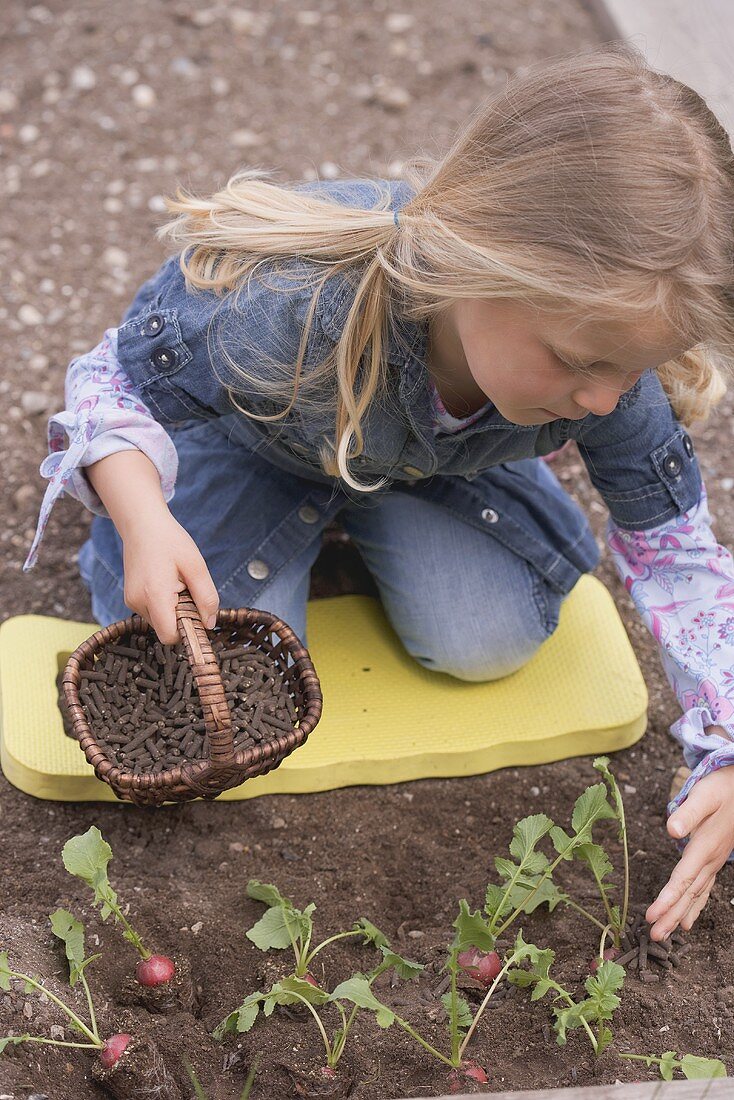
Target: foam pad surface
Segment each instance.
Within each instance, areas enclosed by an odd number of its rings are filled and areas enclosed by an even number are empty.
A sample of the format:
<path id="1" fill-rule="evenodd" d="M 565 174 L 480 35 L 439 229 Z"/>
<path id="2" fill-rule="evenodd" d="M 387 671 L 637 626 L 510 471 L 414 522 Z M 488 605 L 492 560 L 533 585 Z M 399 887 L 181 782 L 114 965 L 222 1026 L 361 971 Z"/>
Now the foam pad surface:
<path id="1" fill-rule="evenodd" d="M 495 682 L 473 683 L 425 669 L 407 654 L 388 622 L 378 600 L 367 596 L 341 596 L 309 601 L 307 616 L 309 651 L 320 679 L 325 702 L 322 718 L 305 745 L 295 750 L 277 769 L 222 794 L 220 800 L 236 800 L 274 793 L 302 794 L 358 784 L 385 784 L 422 778 L 475 775 L 504 767 L 545 763 L 572 756 L 612 752 L 635 743 L 646 730 L 648 697 L 645 683 L 613 599 L 599 580 L 585 573 L 562 605 L 559 627 L 524 668 Z M 0 759 L 5 777 L 22 791 L 43 799 L 118 801 L 109 787 L 96 778 L 76 742 L 65 735 L 57 703 L 55 679 L 71 652 L 99 626 L 39 615 L 21 615 L 6 620 L 0 628 Z"/>

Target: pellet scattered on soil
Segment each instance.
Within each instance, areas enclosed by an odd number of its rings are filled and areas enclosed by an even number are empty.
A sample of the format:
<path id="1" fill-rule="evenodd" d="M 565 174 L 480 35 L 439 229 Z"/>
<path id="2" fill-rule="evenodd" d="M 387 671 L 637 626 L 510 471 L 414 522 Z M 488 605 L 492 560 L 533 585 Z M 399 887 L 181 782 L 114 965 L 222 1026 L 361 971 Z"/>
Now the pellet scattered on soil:
<path id="1" fill-rule="evenodd" d="M 621 938 L 621 954 L 614 961 L 631 971 L 636 971 L 642 982 L 659 982 L 661 974 L 679 965 L 682 957 L 690 948 L 682 932 L 678 930 L 674 931 L 668 939 L 661 941 L 650 940 L 650 927 L 644 918 L 644 909 L 628 917 L 628 928 Z"/>
<path id="2" fill-rule="evenodd" d="M 132 633 L 99 652 L 93 669 L 82 671 L 79 688 L 80 703 L 99 746 L 111 762 L 132 773 L 161 772 L 188 760 L 208 758 L 209 745 L 203 713 L 194 678 L 182 644 L 164 646 L 151 634 Z M 219 662 L 225 694 L 232 717 L 235 750 L 244 750 L 292 729 L 298 723 L 294 699 L 277 663 L 263 650 L 234 630 L 210 634 L 210 643 Z M 62 670 L 57 678 L 59 705 L 67 734 L 72 734 L 61 688 Z"/>

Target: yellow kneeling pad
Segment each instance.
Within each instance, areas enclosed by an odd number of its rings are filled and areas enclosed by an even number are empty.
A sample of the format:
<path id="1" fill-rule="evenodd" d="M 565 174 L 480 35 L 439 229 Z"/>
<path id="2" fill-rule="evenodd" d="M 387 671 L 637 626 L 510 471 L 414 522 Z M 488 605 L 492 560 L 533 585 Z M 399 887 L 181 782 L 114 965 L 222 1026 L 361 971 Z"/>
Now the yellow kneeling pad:
<path id="1" fill-rule="evenodd" d="M 245 799 L 265 794 L 315 792 L 356 784 L 384 784 L 421 778 L 474 775 L 509 766 L 545 763 L 577 755 L 607 753 L 631 745 L 643 735 L 647 721 L 647 691 L 639 666 L 610 594 L 597 579 L 585 573 L 562 604 L 559 626 L 526 666 L 501 680 L 476 684 L 424 669 L 406 653 L 376 599 L 365 596 L 341 596 L 309 601 L 307 622 L 309 651 L 322 685 L 324 714 L 305 745 L 295 750 L 277 769 L 222 794 L 221 800 Z M 117 801 L 110 787 L 97 779 L 76 742 L 65 735 L 57 704 L 56 677 L 71 652 L 99 626 L 33 614 L 8 618 L 0 627 L 1 763 L 6 778 L 22 791 L 44 799 Z"/>

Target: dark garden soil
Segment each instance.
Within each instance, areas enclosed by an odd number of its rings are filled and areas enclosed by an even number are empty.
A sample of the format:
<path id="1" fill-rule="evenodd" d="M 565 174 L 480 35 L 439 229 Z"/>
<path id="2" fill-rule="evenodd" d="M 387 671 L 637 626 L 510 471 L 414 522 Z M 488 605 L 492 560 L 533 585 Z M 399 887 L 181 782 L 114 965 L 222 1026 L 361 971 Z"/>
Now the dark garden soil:
<path id="1" fill-rule="evenodd" d="M 294 3 L 253 6 L 88 2 L 28 4 L 9 0 L 0 16 L 4 86 L 0 94 L 0 148 L 5 202 L 0 210 L 0 245 L 7 285 L 0 311 L 4 488 L 0 528 L 2 617 L 31 613 L 91 621 L 89 597 L 78 576 L 75 555 L 87 532 L 90 515 L 69 498 L 56 505 L 35 571 L 21 573 L 45 484 L 36 471 L 45 453 L 45 417 L 63 406 L 63 377 L 70 356 L 93 346 L 164 256 L 152 233 L 162 219 L 160 201 L 180 181 L 206 193 L 244 163 L 273 167 L 282 178 L 399 173 L 399 158 L 419 147 L 443 150 L 455 127 L 505 73 L 539 58 L 602 40 L 600 26 L 579 1 L 470 0 L 450 7 L 439 0 L 405 0 L 397 14 L 385 3 L 316 0 L 307 12 Z M 314 795 L 144 809 L 101 804 L 72 805 L 33 800 L 0 779 L 0 943 L 16 966 L 46 977 L 57 992 L 63 989 L 64 961 L 51 939 L 47 916 L 58 906 L 70 907 L 87 925 L 88 948 L 105 954 L 88 972 L 104 1031 L 126 1027 L 156 1046 L 182 1097 L 193 1095 L 180 1059 L 188 1055 L 212 1099 L 237 1098 L 253 1058 L 260 1056 L 253 1100 L 307 1095 L 323 1055 L 313 1020 L 281 1007 L 241 1038 L 215 1042 L 210 1031 L 247 994 L 290 968 L 286 953 L 263 954 L 244 935 L 264 909 L 245 895 L 249 877 L 274 883 L 301 908 L 313 901 L 318 939 L 348 928 L 362 914 L 379 926 L 399 952 L 426 965 L 418 981 L 391 986 L 389 973 L 378 979 L 375 992 L 443 1051 L 448 1042 L 436 989 L 459 898 L 480 909 L 496 855 L 505 853 L 515 820 L 539 809 L 565 824 L 577 794 L 596 777 L 588 758 L 473 777 L 343 789 Z M 646 983 L 632 970 L 615 1024 L 616 1043 L 636 1052 L 681 1051 L 722 1058 L 734 1072 L 734 952 L 731 947 L 732 873 L 726 867 L 678 965 Z M 680 714 L 656 651 L 605 553 L 597 574 L 614 594 L 650 692 L 649 727 L 641 744 L 613 758 L 628 812 L 634 905 L 651 902 L 677 858 L 664 829 L 664 806 L 680 753 L 666 729 Z M 548 1005 L 512 990 L 487 1012 L 467 1053 L 489 1073 L 487 1091 L 653 1079 L 655 1072 L 619 1059 L 611 1049 L 596 1061 L 582 1034 L 573 1031 L 565 1048 L 555 1045 Z M 129 1001 L 133 951 L 91 908 L 88 890 L 63 870 L 59 853 L 66 838 L 96 824 L 114 849 L 110 880 L 156 950 L 187 957 L 198 989 L 200 1013 L 153 1014 Z M 396 1026 L 383 1032 L 371 1019 L 358 1018 L 339 1072 L 356 1100 L 439 1095 L 448 1090 L 445 1069 Z M 1 1096 L 85 1100 L 104 1096 L 84 1052 L 21 1046 L 0 1058 Z M 708 425 L 692 428 L 720 541 L 731 547 L 734 527 L 729 470 L 731 400 L 727 398 Z M 558 974 L 578 993 L 597 943 L 592 927 L 568 910 L 527 919 L 527 939 L 556 949 Z M 331 532 L 314 572 L 312 596 L 375 591 L 354 549 Z M 0 995 L 0 1031 L 49 1033 L 62 1017 L 32 994 Z M 376 964 L 374 950 L 341 940 L 318 956 L 315 977 L 327 987 Z M 574 450 L 554 464 L 567 489 L 587 510 L 602 548 L 606 513 Z M 562 877 L 593 905 L 589 881 L 571 864 Z M 339 1021 L 332 1007 L 323 1013 L 332 1031 Z"/>

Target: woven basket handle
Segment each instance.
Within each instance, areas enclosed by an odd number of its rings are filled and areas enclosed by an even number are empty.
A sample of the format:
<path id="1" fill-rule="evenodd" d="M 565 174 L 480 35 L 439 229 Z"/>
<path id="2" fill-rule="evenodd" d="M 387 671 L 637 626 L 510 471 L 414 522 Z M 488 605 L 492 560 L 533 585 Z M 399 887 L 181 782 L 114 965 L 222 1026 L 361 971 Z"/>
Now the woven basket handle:
<path id="1" fill-rule="evenodd" d="M 233 734 L 230 709 L 227 703 L 219 665 L 208 638 L 207 632 L 188 589 L 184 588 L 179 594 L 176 612 L 177 625 L 200 697 L 210 747 L 209 756 L 211 763 L 219 766 L 231 763 L 234 755 Z"/>

